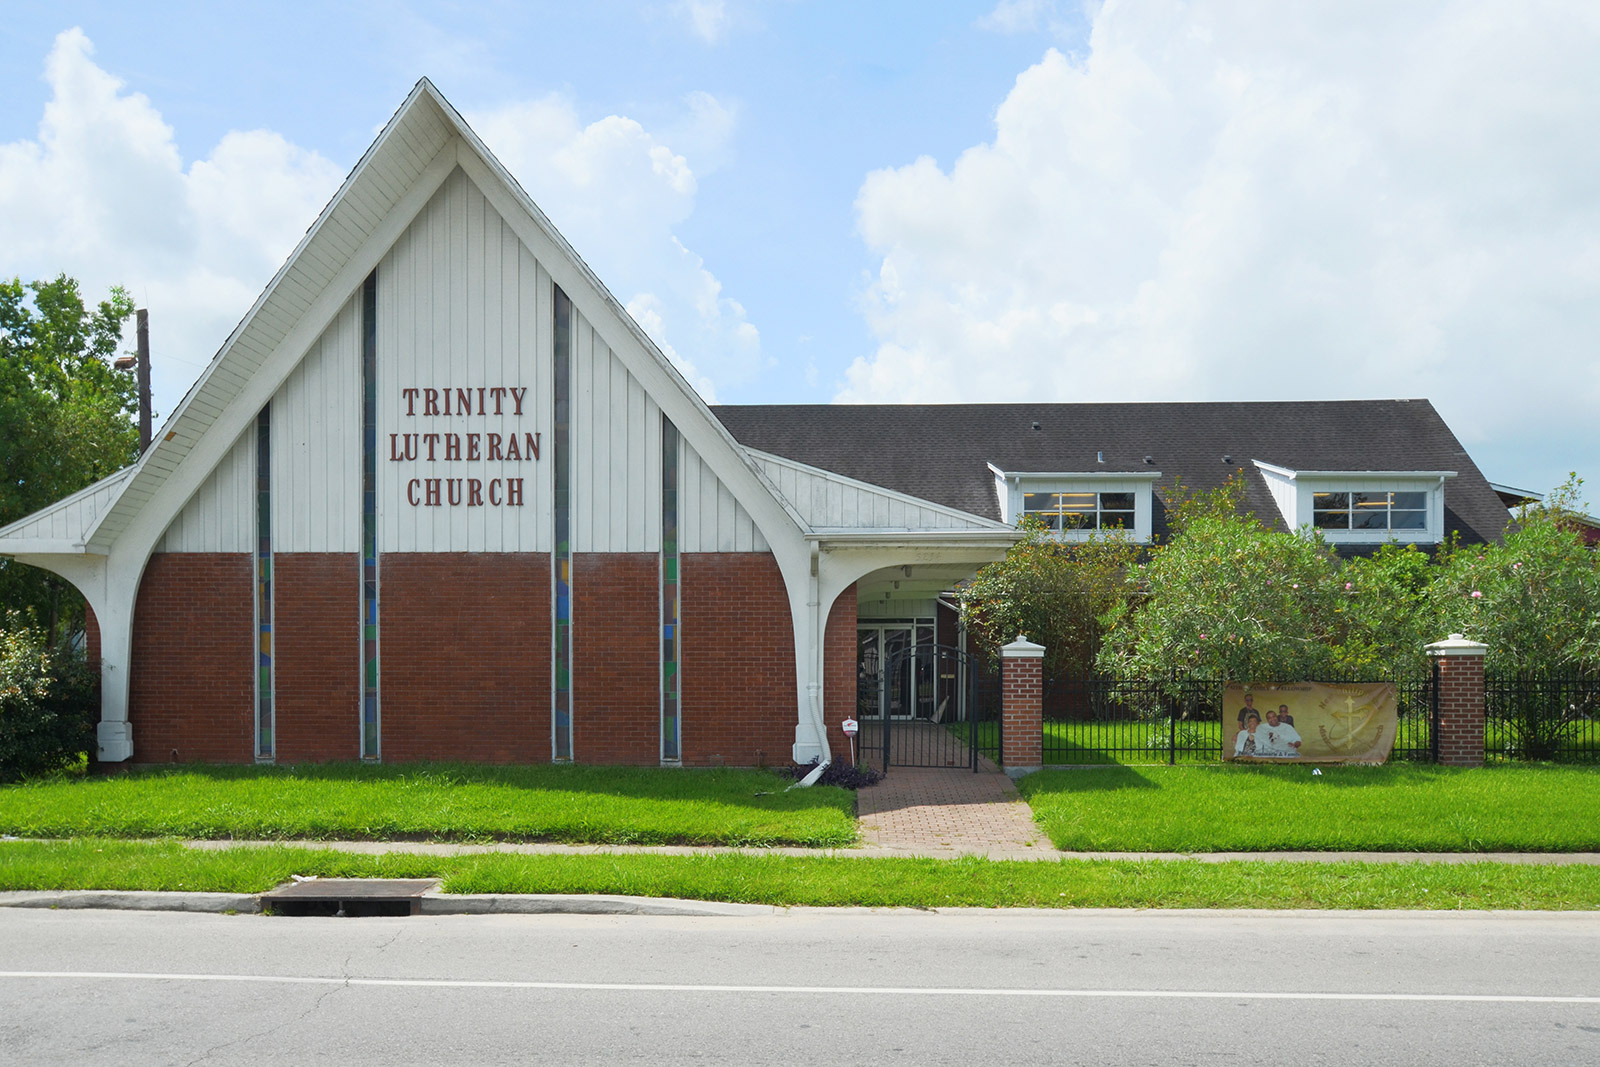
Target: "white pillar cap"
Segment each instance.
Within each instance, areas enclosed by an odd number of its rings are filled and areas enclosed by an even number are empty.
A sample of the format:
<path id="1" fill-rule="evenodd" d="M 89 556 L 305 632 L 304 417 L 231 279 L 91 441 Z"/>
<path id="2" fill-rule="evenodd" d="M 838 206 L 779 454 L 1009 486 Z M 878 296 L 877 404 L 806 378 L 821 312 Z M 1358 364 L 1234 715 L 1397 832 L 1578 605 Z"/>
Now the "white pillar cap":
<path id="1" fill-rule="evenodd" d="M 1024 635 L 1019 634 L 1016 640 L 1002 647 L 1001 653 L 1004 658 L 1043 658 L 1045 646 L 1028 641 Z"/>
<path id="2" fill-rule="evenodd" d="M 1447 656 L 1485 656 L 1488 645 L 1466 639 L 1462 633 L 1452 633 L 1448 639 L 1431 643 L 1424 647 L 1430 656 L 1440 657 Z"/>

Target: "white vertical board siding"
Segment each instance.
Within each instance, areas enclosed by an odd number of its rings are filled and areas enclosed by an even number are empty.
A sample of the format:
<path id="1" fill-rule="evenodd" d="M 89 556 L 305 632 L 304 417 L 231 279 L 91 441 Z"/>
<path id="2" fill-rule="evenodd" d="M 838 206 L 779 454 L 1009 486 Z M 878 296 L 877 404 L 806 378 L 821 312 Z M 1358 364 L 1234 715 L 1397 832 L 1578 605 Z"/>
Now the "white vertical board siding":
<path id="1" fill-rule="evenodd" d="M 169 552 L 251 552 L 255 546 L 255 526 L 256 428 L 253 420 L 169 526 L 157 548 Z"/>
<path id="2" fill-rule="evenodd" d="M 380 552 L 549 551 L 551 539 L 553 409 L 551 399 L 552 296 L 550 278 L 471 181 L 459 168 L 448 178 L 378 267 L 377 350 L 377 499 Z M 491 480 L 523 479 L 522 506 L 449 504 L 447 481 L 441 485 L 442 506 L 412 505 L 407 490 L 425 502 L 425 478 L 453 479 L 479 479 L 486 495 Z M 485 452 L 489 433 L 525 441 L 525 434 L 539 435 L 539 459 L 489 460 Z M 404 389 L 451 390 L 451 415 L 426 415 L 422 396 L 408 401 Z M 417 442 L 417 460 L 393 460 L 391 448 L 403 447 L 404 434 L 439 434 L 430 461 L 426 442 Z M 511 396 L 482 396 L 486 414 L 477 411 L 479 389 L 526 388 L 519 417 Z M 443 435 L 453 433 L 462 439 L 461 459 L 447 461 Z M 474 410 L 465 416 L 455 409 L 454 389 L 469 389 Z M 479 434 L 480 458 L 467 459 L 467 434 Z"/>
<path id="3" fill-rule="evenodd" d="M 609 552 L 654 552 L 660 550 L 661 490 L 661 425 L 659 408 L 575 307 L 572 318 L 573 375 L 572 382 L 573 501 L 572 542 L 574 551 Z"/>
<path id="4" fill-rule="evenodd" d="M 682 440 L 679 470 L 679 510 L 680 552 L 770 551 L 770 547 L 756 527 L 750 515 L 721 482 L 687 442 Z"/>
<path id="5" fill-rule="evenodd" d="M 274 552 L 357 552 L 360 546 L 361 500 L 361 377 L 362 303 L 359 289 L 273 397 L 271 420 L 272 543 Z"/>
<path id="6" fill-rule="evenodd" d="M 756 463 L 807 523 L 819 529 L 879 529 L 902 530 L 984 528 L 991 525 L 979 519 L 810 468 L 802 467 L 767 456 L 759 456 Z"/>

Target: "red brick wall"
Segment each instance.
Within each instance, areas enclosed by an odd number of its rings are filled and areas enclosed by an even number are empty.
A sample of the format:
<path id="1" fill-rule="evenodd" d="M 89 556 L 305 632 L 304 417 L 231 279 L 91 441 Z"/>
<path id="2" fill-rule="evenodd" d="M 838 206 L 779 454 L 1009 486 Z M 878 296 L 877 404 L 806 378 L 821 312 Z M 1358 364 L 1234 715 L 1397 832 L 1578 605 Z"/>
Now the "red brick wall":
<path id="1" fill-rule="evenodd" d="M 654 553 L 575 553 L 573 557 L 573 700 L 574 757 L 577 762 L 609 764 L 657 764 L 660 759 L 660 557 Z"/>
<path id="2" fill-rule="evenodd" d="M 839 726 L 845 718 L 855 718 L 857 709 L 857 590 L 853 584 L 841 593 L 830 610 L 825 629 L 823 683 L 824 720 L 828 728 L 828 739 L 835 760 L 845 761 L 851 759 L 850 741 Z"/>
<path id="3" fill-rule="evenodd" d="M 91 671 L 98 675 L 100 667 L 101 647 L 101 634 L 97 618 L 92 607 L 85 601 L 85 645 L 87 665 Z"/>
<path id="4" fill-rule="evenodd" d="M 383 761 L 438 759 L 502 762 L 547 762 L 550 758 L 550 559 L 544 553 L 387 553 L 380 558 L 380 689 Z"/>
<path id="5" fill-rule="evenodd" d="M 686 553 L 681 556 L 682 594 L 683 747 L 685 764 L 790 765 L 797 705 L 793 633 L 786 591 L 778 566 L 771 553 Z"/>
<path id="6" fill-rule="evenodd" d="M 1438 762 L 1443 765 L 1464 766 L 1481 766 L 1485 757 L 1484 660 L 1481 655 L 1439 656 L 1439 719 Z"/>
<path id="7" fill-rule="evenodd" d="M 279 762 L 359 759 L 360 639 L 359 629 L 360 589 L 359 557 L 353 553 L 275 553 L 274 628 L 276 757 Z"/>
<path id="8" fill-rule="evenodd" d="M 134 744 L 133 763 L 163 763 L 172 761 L 247 762 L 253 760 L 255 631 L 251 557 L 244 553 L 155 553 L 145 569 L 135 606 L 130 679 L 130 714 Z"/>

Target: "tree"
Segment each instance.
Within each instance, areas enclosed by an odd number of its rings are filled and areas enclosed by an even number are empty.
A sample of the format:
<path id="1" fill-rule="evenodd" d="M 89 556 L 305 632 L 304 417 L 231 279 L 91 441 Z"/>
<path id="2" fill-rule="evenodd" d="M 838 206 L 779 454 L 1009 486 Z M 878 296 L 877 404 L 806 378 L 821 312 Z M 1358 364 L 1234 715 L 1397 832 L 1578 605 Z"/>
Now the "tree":
<path id="1" fill-rule="evenodd" d="M 984 566 L 960 592 L 964 619 L 979 648 L 993 655 L 1020 634 L 1045 646 L 1044 670 L 1048 678 L 1067 673 L 1084 673 L 1091 669 L 1099 652 L 1104 630 L 1102 618 L 1120 599 L 1138 549 L 1124 534 L 1114 532 L 1071 544 L 1058 541 L 1036 518 L 1024 519 L 1025 539 L 1012 546 L 1003 560 Z"/>
<path id="2" fill-rule="evenodd" d="M 64 274 L 52 281 L 0 282 L 0 526 L 7 525 L 126 466 L 138 457 L 137 388 L 133 376 L 110 366 L 133 305 L 127 294 L 117 287 L 92 311 L 86 307 L 77 282 Z M 67 583 L 43 571 L 6 561 L 0 563 L 0 607 L 31 611 L 52 642 L 81 623 L 82 599 Z"/>
<path id="3" fill-rule="evenodd" d="M 1441 619 L 1450 629 L 1489 645 L 1485 666 L 1491 671 L 1548 674 L 1600 672 L 1600 556 L 1586 544 L 1572 522 L 1579 509 L 1582 480 L 1575 473 L 1541 503 L 1521 509 L 1514 526 L 1498 544 L 1449 548 L 1441 557 L 1442 573 L 1434 587 Z"/>
<path id="4" fill-rule="evenodd" d="M 1267 529 L 1250 514 L 1240 513 L 1243 486 L 1233 479 L 1212 492 L 1184 496 L 1179 487 L 1169 513 L 1174 533 L 1167 544 L 1154 548 L 1134 576 L 1133 594 L 1108 613 L 1109 628 L 1097 665 L 1108 672 L 1164 676 L 1177 669 L 1242 681 L 1309 678 L 1327 674 L 1335 663 L 1330 638 L 1342 628 L 1343 592 L 1336 555 L 1318 538 Z"/>

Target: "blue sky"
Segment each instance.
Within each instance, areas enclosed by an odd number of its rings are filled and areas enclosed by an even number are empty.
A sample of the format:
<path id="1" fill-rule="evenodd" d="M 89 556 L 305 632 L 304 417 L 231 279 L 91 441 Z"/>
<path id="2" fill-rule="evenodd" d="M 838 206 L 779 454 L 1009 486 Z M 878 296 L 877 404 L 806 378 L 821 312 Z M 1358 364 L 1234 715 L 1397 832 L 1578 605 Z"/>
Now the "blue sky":
<path id="1" fill-rule="evenodd" d="M 1573 468 L 1598 476 L 1600 276 L 1600 83 L 1595 6 L 1561 1 L 1258 5 L 1169 0 L 1107 5 L 1025 0 L 930 4 L 722 0 L 646 3 L 49 4 L 20 0 L 1 26 L 0 271 L 30 277 L 69 271 L 93 288 L 121 282 L 153 310 L 159 411 L 168 412 L 419 75 L 432 78 L 701 391 L 719 402 L 1192 399 L 1430 396 L 1491 480 L 1548 489 Z"/>

